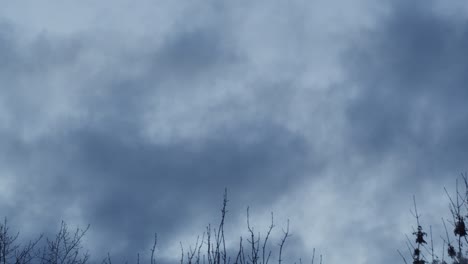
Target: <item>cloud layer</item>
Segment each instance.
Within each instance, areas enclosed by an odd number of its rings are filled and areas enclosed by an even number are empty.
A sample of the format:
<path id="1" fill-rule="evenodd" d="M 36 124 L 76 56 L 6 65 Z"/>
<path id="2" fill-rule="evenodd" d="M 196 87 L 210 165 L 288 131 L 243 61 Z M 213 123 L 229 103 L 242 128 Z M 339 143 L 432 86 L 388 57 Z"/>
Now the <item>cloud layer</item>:
<path id="1" fill-rule="evenodd" d="M 442 186 L 451 184 L 458 173 L 465 170 L 468 120 L 465 48 L 468 44 L 466 7 L 460 2 L 395 1 L 376 4 L 370 1 L 357 1 L 349 6 L 328 1 L 252 2 L 195 1 L 190 3 L 177 3 L 169 1 L 142 1 L 138 5 L 121 0 L 110 3 L 51 1 L 46 7 L 30 0 L 10 3 L 0 12 L 0 162 L 1 208 L 5 215 L 31 234 L 38 229 L 52 231 L 63 218 L 71 224 L 91 224 L 90 242 L 98 259 L 109 250 L 119 259 L 128 259 L 147 248 L 154 232 L 159 232 L 164 259 L 179 258 L 171 255 L 180 240 L 188 243 L 203 230 L 208 221 L 216 221 L 224 187 L 229 189 L 233 234 L 244 228 L 245 206 L 252 205 L 255 219 L 267 227 L 271 210 L 276 211 L 281 225 L 289 217 L 294 235 L 288 256 L 290 262 L 309 257 L 313 247 L 319 248 L 328 263 L 345 262 L 370 263 L 376 260 L 393 263 L 401 260 L 395 250 L 404 247 L 404 233 L 411 232 L 411 194 L 422 198 L 428 221 L 439 218 L 441 214 L 430 209 L 445 209 Z"/>

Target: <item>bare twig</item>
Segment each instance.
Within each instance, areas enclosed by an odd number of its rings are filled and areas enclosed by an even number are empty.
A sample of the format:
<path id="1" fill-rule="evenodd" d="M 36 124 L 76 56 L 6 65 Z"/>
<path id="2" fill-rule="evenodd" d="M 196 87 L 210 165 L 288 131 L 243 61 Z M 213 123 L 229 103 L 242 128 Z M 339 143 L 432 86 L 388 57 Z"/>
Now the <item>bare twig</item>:
<path id="1" fill-rule="evenodd" d="M 262 264 L 268 264 L 269 259 L 271 255 L 271 251 L 270 250 L 267 258 L 265 261 L 265 255 L 266 245 L 271 232 L 274 227 L 274 223 L 273 212 L 271 214 L 271 223 L 269 227 L 268 231 L 264 240 L 263 246 L 262 249 Z"/>
<path id="2" fill-rule="evenodd" d="M 397 250 L 397 251 L 402 258 L 405 264 L 408 264 L 408 262 L 407 262 L 405 257 L 404 256 L 400 251 L 401 250 Z"/>
<path id="3" fill-rule="evenodd" d="M 156 264 L 155 256 L 155 252 L 157 244 L 157 233 L 155 233 L 154 236 L 154 240 L 153 245 L 151 249 L 151 258 L 150 260 L 151 264 Z M 139 257 L 138 258 L 139 260 Z"/>
<path id="4" fill-rule="evenodd" d="M 289 220 L 288 218 L 286 231 L 283 230 L 283 232 L 284 234 L 280 244 L 279 255 L 278 264 L 281 264 L 282 262 L 282 252 L 286 239 L 290 236 L 289 231 Z"/>

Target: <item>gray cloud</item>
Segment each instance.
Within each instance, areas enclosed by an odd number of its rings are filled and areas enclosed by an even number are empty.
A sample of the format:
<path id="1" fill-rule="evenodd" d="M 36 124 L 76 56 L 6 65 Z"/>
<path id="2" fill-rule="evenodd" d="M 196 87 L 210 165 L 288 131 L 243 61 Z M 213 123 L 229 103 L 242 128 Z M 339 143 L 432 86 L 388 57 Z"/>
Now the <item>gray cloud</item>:
<path id="1" fill-rule="evenodd" d="M 364 236 L 365 240 L 378 242 L 369 244 L 369 248 L 375 248 L 375 258 L 384 255 L 390 246 L 398 248 L 397 238 L 384 237 L 384 230 L 399 229 L 398 218 L 405 213 L 402 204 L 411 207 L 410 198 L 412 193 L 417 196 L 421 204 L 425 204 L 425 221 L 437 226 L 439 222 L 438 217 L 445 215 L 449 210 L 439 210 L 441 201 L 434 203 L 430 196 L 442 197 L 442 187 L 451 184 L 458 173 L 465 171 L 467 142 L 466 129 L 468 114 L 464 105 L 468 94 L 465 89 L 467 64 L 463 58 L 464 50 L 468 40 L 464 23 L 456 16 L 447 16 L 432 4 L 396 1 L 390 11 L 375 28 L 366 31 L 354 39 L 355 43 L 344 53 L 343 62 L 348 71 L 345 85 L 356 87 L 345 109 L 348 130 L 346 134 L 349 155 L 362 159 L 368 168 L 390 163 L 390 167 L 385 166 L 372 177 L 379 179 L 393 179 L 392 184 L 384 187 L 373 197 L 374 203 L 381 205 L 376 214 L 383 218 L 381 226 Z M 371 244 L 385 244 L 389 247 L 372 246 Z M 367 176 L 359 177 L 358 186 Z M 390 198 L 396 203 L 388 204 Z M 434 204 L 428 205 L 428 200 Z"/>
<path id="2" fill-rule="evenodd" d="M 41 221 L 48 222 L 59 216 L 66 217 L 64 210 L 72 204 L 78 203 L 83 219 L 88 220 L 111 247 L 110 241 L 132 241 L 124 256 L 143 248 L 152 231 L 158 231 L 162 237 L 167 239 L 176 229 L 201 213 L 212 214 L 225 186 L 233 193 L 245 193 L 236 200 L 245 204 L 262 204 L 274 200 L 275 196 L 288 190 L 301 176 L 299 172 L 304 165 L 304 157 L 310 155 L 304 146 L 304 140 L 279 127 L 266 124 L 257 128 L 258 124 L 253 126 L 240 125 L 238 130 L 215 134 L 204 142 L 182 142 L 173 144 L 159 145 L 128 137 L 127 133 L 120 134 L 121 129 L 115 128 L 111 131 L 77 131 L 60 137 L 48 138 L 32 144 L 10 143 L 4 148 L 9 158 L 5 165 L 13 169 L 17 177 L 28 182 L 20 182 L 16 188 L 18 195 L 10 214 L 14 220 L 17 207 L 27 208 L 38 206 L 41 210 L 31 213 Z M 241 139 L 256 129 L 262 129 L 259 140 L 245 143 Z M 15 141 L 14 136 L 7 141 Z"/>
<path id="3" fill-rule="evenodd" d="M 212 215 L 217 213 L 216 205 L 225 187 L 231 192 L 240 194 L 237 211 L 251 203 L 259 205 L 270 202 L 296 184 L 304 176 L 301 168 L 314 166 L 305 162 L 312 153 L 305 138 L 264 115 L 261 119 L 244 113 L 241 119 L 222 118 L 224 115 L 233 116 L 244 111 L 235 98 L 223 98 L 210 109 L 194 109 L 199 112 L 188 113 L 192 98 L 204 90 L 195 86 L 205 83 L 204 79 L 230 69 L 232 63 L 240 63 L 232 51 L 221 42 L 226 40 L 217 27 L 172 34 L 161 46 L 119 54 L 121 47 L 102 50 L 99 45 L 101 40 L 85 34 L 81 39 L 62 39 L 45 33 L 23 42 L 17 33 L 4 33 L 3 52 L 9 59 L 7 67 L 2 70 L 3 81 L 11 86 L 1 92 L 5 99 L 4 116 L 10 122 L 3 129 L 3 165 L 16 179 L 10 205 L 6 207 L 6 214 L 13 219 L 36 219 L 36 225 L 50 232 L 55 229 L 53 224 L 63 218 L 92 224 L 98 249 L 111 250 L 117 259 L 129 258 L 146 246 L 154 230 L 169 241 L 180 227 L 188 225 L 202 214 Z M 173 103 L 166 109 L 157 107 L 157 111 L 178 113 L 184 118 L 193 114 L 193 118 L 219 120 L 212 124 L 210 120 L 199 138 L 176 138 L 172 141 L 158 140 L 157 126 L 155 138 L 146 136 L 144 131 L 149 125 L 143 117 L 153 108 L 152 99 L 169 98 Z M 161 125 L 177 130 L 179 125 L 170 121 Z M 113 61 L 129 64 L 112 65 Z M 95 58 L 89 56 L 103 52 Z M 26 208 L 20 212 L 14 208 Z M 117 57 L 106 58 L 107 54 Z"/>
<path id="4" fill-rule="evenodd" d="M 397 153 L 401 156 L 409 155 L 416 165 L 434 174 L 451 169 L 462 170 L 467 138 L 463 132 L 468 114 L 463 104 L 467 95 L 464 86 L 466 79 L 464 72 L 468 66 L 463 59 L 463 49 L 468 39 L 463 24 L 459 24 L 457 20 L 439 14 L 428 6 L 399 3 L 382 25 L 362 43 L 351 51 L 353 55 L 347 56 L 352 67 L 351 74 L 362 88 L 357 96 L 350 104 L 348 113 L 351 128 L 350 140 L 359 149 L 379 159 L 389 153 Z"/>
<path id="5" fill-rule="evenodd" d="M 101 4 L 75 7 L 93 23 L 61 15 L 50 17 L 42 8 L 28 19 L 21 15 L 21 8 L 12 4 L 2 14 L 5 18 L 0 26 L 0 136 L 0 179 L 5 188 L 0 205 L 5 215 L 33 234 L 36 227 L 52 232 L 60 219 L 92 226 L 90 237 L 96 256 L 109 249 L 118 259 L 132 259 L 135 253 L 149 247 L 152 232 L 159 232 L 163 249 L 173 250 L 169 244 L 203 231 L 204 224 L 216 218 L 222 192 L 226 186 L 231 194 L 232 233 L 244 224 L 243 212 L 248 204 L 258 209 L 258 216 L 273 209 L 291 218 L 294 234 L 288 259 L 307 258 L 312 247 L 318 247 L 330 263 L 352 260 L 363 263 L 385 259 L 387 263 L 399 261 L 396 250 L 404 239 L 403 232 L 411 228 L 405 217 L 412 193 L 422 197 L 442 184 L 452 183 L 446 177 L 464 170 L 467 142 L 465 134 L 468 112 L 464 106 L 467 97 L 464 52 L 468 40 L 463 17 L 450 15 L 435 1 L 430 3 L 397 1 L 378 7 L 367 1 L 359 1 L 351 7 L 320 1 L 308 4 L 298 1 L 286 4 L 261 1 L 252 4 L 201 2 L 191 4 L 149 3 L 127 10 L 125 1 L 116 1 L 116 5 L 103 17 Z M 439 208 L 441 202 L 429 197 L 432 206 Z M 54 6 L 59 11 L 66 7 Z"/>

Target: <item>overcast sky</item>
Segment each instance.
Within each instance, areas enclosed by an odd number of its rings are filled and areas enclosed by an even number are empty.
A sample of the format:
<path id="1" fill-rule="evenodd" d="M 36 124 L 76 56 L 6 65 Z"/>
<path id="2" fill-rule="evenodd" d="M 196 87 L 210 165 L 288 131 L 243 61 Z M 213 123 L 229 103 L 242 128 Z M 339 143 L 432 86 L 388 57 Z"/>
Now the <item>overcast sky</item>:
<path id="1" fill-rule="evenodd" d="M 410 234 L 415 224 L 410 212 L 413 193 L 418 198 L 423 224 L 439 226 L 440 216 L 448 214 L 442 186 L 453 187 L 457 177 L 468 168 L 468 2 L 460 0 L 395 0 L 391 1 L 269 0 L 250 1 L 194 0 L 189 1 L 153 0 L 74 1 L 70 0 L 18 0 L 0 2 L 0 212 L 26 235 L 56 230 L 63 218 L 70 226 L 91 224 L 86 244 L 94 260 L 99 262 L 109 251 L 119 261 L 135 261 L 137 252 L 148 254 L 153 232 L 159 233 L 159 259 L 179 261 L 180 241 L 188 248 L 209 224 L 218 222 L 224 188 L 228 189 L 229 200 L 227 221 L 228 245 L 237 246 L 239 236 L 245 232 L 245 210 L 250 205 L 252 221 L 258 231 L 266 231 L 272 210 L 276 219 L 275 247 L 288 218 L 293 234 L 285 248 L 288 263 L 311 259 L 313 247 L 324 256 L 325 263 L 403 263 L 396 249 L 406 250 L 405 234 Z"/>

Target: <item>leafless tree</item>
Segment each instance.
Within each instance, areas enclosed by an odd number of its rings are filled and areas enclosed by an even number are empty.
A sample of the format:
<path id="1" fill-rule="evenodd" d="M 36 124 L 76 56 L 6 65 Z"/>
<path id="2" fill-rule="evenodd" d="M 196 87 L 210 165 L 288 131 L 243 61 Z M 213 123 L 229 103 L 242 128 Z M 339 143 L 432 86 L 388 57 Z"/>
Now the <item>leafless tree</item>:
<path id="1" fill-rule="evenodd" d="M 89 257 L 88 252 L 82 252 L 83 248 L 81 244 L 84 236 L 89 228 L 89 224 L 85 229 L 75 228 L 77 229 L 73 232 L 70 231 L 66 223 L 62 221 L 60 228 L 54 239 L 47 239 L 47 242 L 42 251 L 41 264 L 84 264 L 88 261 Z"/>
<path id="2" fill-rule="evenodd" d="M 16 264 L 27 264 L 31 262 L 35 258 L 35 254 L 34 250 L 41 239 L 42 239 L 43 235 L 41 235 L 36 239 L 29 242 L 23 246 L 17 241 L 20 233 L 11 234 L 9 229 L 6 217 L 4 221 L 0 226 L 0 263 L 3 264 L 15 263 Z"/>
<path id="3" fill-rule="evenodd" d="M 273 213 L 271 213 L 271 222 L 263 239 L 261 233 L 255 231 L 250 220 L 250 210 L 248 206 L 246 220 L 248 236 L 245 240 L 240 236 L 238 252 L 232 257 L 227 254 L 235 249 L 227 249 L 225 227 L 228 210 L 227 188 L 225 189 L 221 211 L 221 218 L 219 223 L 214 229 L 211 223 L 207 225 L 206 230 L 202 235 L 197 237 L 194 247 L 189 246 L 187 251 L 180 242 L 181 249 L 180 264 L 268 264 L 272 256 L 276 254 L 278 258 L 278 264 L 283 264 L 283 252 L 287 238 L 291 236 L 289 229 L 289 220 L 276 250 L 272 249 L 275 244 L 270 242 L 271 233 L 275 227 Z M 11 233 L 6 219 L 0 225 L 0 264 L 89 264 L 90 254 L 84 248 L 82 244 L 85 236 L 89 229 L 89 224 L 85 229 L 79 228 L 71 230 L 65 222 L 61 222 L 58 232 L 50 238 L 43 239 L 44 235 L 40 235 L 35 239 L 23 244 L 20 244 L 19 233 Z M 149 264 L 156 264 L 158 239 L 158 235 L 154 233 L 154 241 L 149 251 L 150 255 Z M 111 253 L 107 254 L 100 264 L 112 264 Z M 140 254 L 137 254 L 136 264 L 140 264 Z M 312 263 L 316 253 L 314 248 Z"/>
<path id="4" fill-rule="evenodd" d="M 221 210 L 221 219 L 217 229 L 212 227 L 210 223 L 206 228 L 206 232 L 204 233 L 200 245 L 198 237 L 194 250 L 190 248 L 185 254 L 181 247 L 182 255 L 186 254 L 187 258 L 181 257 L 182 264 L 191 264 L 194 262 L 199 263 L 200 259 L 200 251 L 203 245 L 206 245 L 206 253 L 208 264 L 231 264 L 231 257 L 227 256 L 226 239 L 224 229 L 227 210 L 227 190 L 225 190 L 223 202 Z M 242 235 L 239 240 L 239 248 L 236 255 L 232 259 L 234 264 L 268 264 L 273 252 L 269 247 L 269 241 L 271 233 L 275 226 L 274 221 L 273 213 L 271 213 L 271 223 L 268 227 L 266 234 L 262 240 L 260 232 L 256 232 L 251 224 L 250 217 L 250 208 L 248 207 L 246 220 L 248 235 L 247 240 L 247 248 L 244 247 L 244 240 Z M 291 235 L 289 229 L 289 219 L 286 228 L 283 232 L 283 235 L 278 245 L 277 253 L 278 259 L 278 264 L 282 264 L 283 260 L 282 256 L 286 241 Z M 195 255 L 197 251 L 196 261 L 193 261 Z M 203 240 L 206 233 L 206 241 Z M 202 258 L 205 259 L 205 254 Z M 320 262 L 322 258 L 320 255 Z M 314 253 L 315 256 L 315 248 Z"/>

